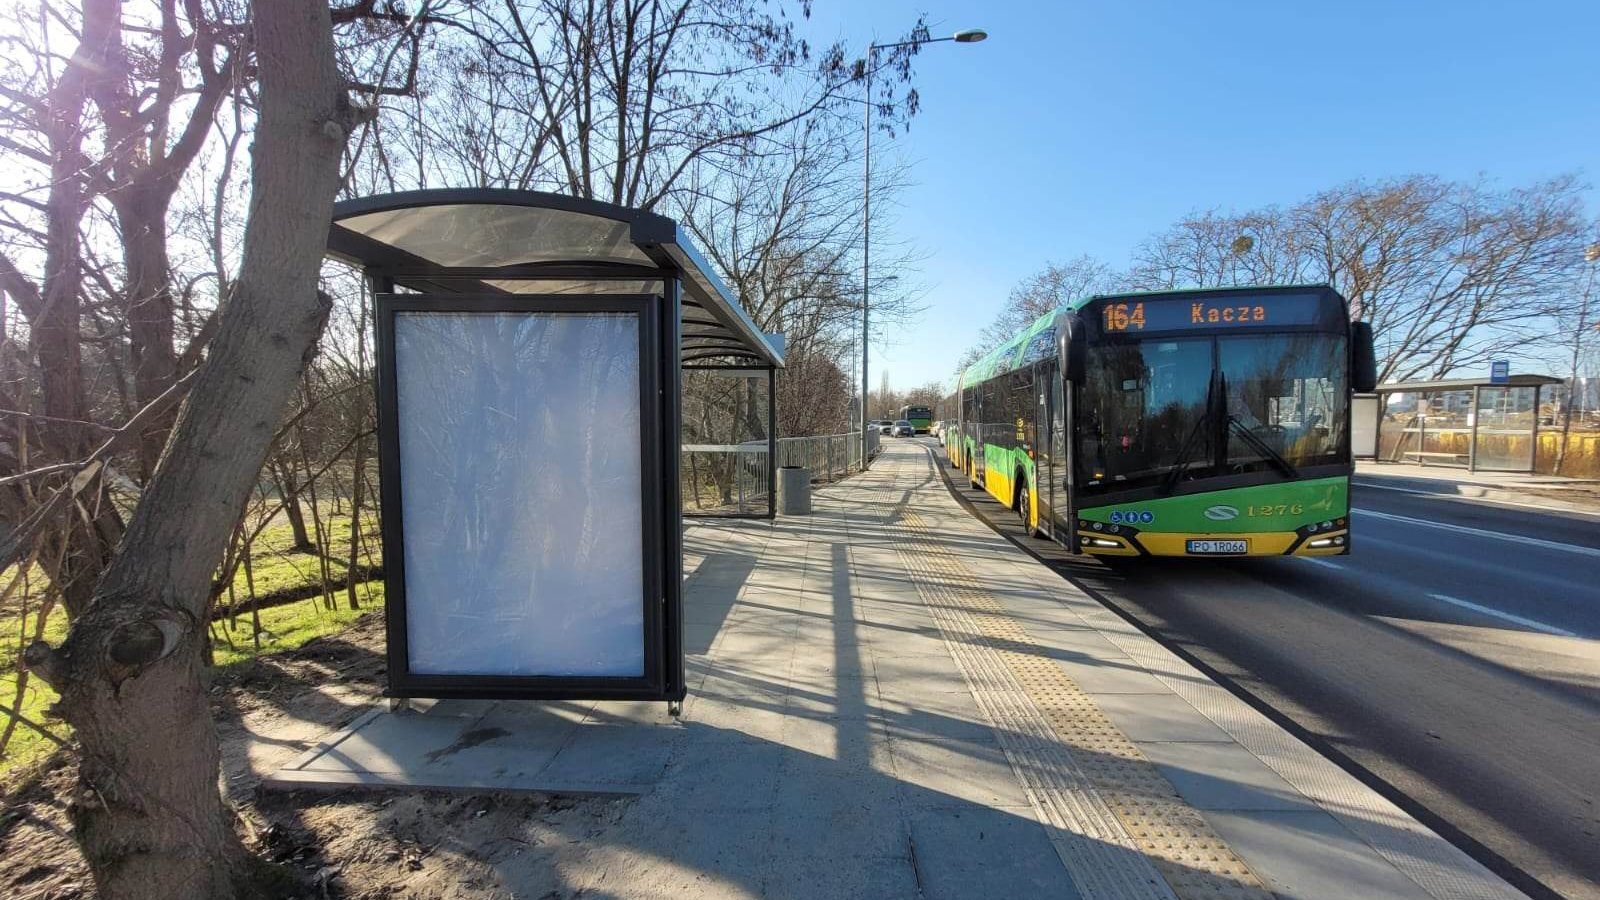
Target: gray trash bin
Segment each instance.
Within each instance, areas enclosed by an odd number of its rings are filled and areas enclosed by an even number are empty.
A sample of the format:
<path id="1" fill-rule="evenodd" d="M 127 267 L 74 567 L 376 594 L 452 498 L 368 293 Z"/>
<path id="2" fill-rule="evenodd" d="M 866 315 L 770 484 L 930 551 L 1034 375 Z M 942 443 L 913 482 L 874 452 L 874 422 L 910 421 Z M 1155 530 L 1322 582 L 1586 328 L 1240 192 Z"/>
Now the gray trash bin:
<path id="1" fill-rule="evenodd" d="M 778 471 L 779 499 L 778 513 L 786 516 L 811 514 L 810 488 L 810 471 L 803 466 L 781 466 Z"/>

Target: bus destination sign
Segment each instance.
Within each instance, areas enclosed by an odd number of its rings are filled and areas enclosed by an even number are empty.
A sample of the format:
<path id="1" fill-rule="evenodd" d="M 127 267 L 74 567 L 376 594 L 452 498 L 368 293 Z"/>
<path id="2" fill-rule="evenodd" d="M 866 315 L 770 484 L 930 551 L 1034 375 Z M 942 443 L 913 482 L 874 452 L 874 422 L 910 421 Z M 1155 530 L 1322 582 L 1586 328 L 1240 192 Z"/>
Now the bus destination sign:
<path id="1" fill-rule="evenodd" d="M 1102 304 L 1099 317 L 1103 333 L 1112 334 L 1222 329 L 1244 326 L 1291 326 L 1316 324 L 1319 320 L 1319 296 L 1312 294 L 1242 296 L 1213 295 L 1196 299 L 1182 298 L 1164 298 L 1148 300 L 1110 300 Z"/>

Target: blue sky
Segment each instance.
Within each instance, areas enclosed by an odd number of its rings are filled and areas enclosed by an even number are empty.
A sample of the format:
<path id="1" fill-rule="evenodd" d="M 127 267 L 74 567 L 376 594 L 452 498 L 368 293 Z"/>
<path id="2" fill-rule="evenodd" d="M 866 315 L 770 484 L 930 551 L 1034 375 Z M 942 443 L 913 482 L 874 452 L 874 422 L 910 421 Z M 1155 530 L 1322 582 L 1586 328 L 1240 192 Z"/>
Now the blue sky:
<path id="1" fill-rule="evenodd" d="M 925 12 L 936 35 L 979 26 L 991 33 L 984 44 L 932 44 L 916 60 L 923 109 L 907 135 L 885 149 L 910 161 L 914 181 L 892 223 L 875 223 L 874 239 L 910 241 L 927 256 L 918 273 L 927 309 L 916 324 L 873 348 L 873 387 L 886 369 L 897 389 L 950 378 L 953 361 L 995 315 L 1013 285 L 1048 262 L 1087 253 L 1122 267 L 1140 240 L 1192 211 L 1286 204 L 1347 180 L 1427 173 L 1460 180 L 1484 176 L 1510 186 L 1571 170 L 1600 182 L 1600 2 L 1490 2 L 1163 0 L 932 2 L 817 0 L 810 29 L 819 42 L 893 40 Z M 1589 190 L 1589 212 L 1600 210 L 1600 196 Z"/>

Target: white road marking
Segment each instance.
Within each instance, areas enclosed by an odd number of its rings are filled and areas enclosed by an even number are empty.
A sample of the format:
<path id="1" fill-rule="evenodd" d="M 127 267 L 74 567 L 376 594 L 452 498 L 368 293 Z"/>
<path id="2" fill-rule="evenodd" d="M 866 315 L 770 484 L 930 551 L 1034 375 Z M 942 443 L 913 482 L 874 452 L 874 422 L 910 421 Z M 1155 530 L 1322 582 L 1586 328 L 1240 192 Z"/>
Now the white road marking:
<path id="1" fill-rule="evenodd" d="M 1495 506 L 1506 506 L 1533 509 L 1548 513 L 1559 513 L 1600 519 L 1600 512 L 1565 507 L 1553 508 L 1546 504 L 1542 504 L 1451 494 L 1442 492 L 1377 484 L 1352 478 L 1352 486 L 1451 500 Z"/>
<path id="2" fill-rule="evenodd" d="M 1342 570 L 1342 566 L 1335 562 L 1329 560 L 1306 556 L 1298 557 L 1297 558 L 1316 565 L 1337 570 Z"/>
<path id="3" fill-rule="evenodd" d="M 1458 525 L 1403 516 L 1361 508 L 1354 508 L 1351 512 L 1366 516 L 1408 524 L 1499 540 L 1547 549 L 1600 558 L 1600 549 L 1552 541 Z"/>
<path id="4" fill-rule="evenodd" d="M 1428 595 L 1433 599 L 1524 626 L 1548 634 L 1569 637 L 1577 637 L 1577 633 L 1479 604 L 1438 593 L 1432 593 Z"/>

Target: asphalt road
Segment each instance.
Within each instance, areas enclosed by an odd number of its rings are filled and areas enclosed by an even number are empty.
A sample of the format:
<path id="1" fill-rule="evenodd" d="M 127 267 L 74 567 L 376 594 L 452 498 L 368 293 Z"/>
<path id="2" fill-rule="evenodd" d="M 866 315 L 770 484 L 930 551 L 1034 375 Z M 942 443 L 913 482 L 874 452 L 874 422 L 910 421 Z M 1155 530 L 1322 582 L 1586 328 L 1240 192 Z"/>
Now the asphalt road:
<path id="1" fill-rule="evenodd" d="M 1600 897 L 1600 516 L 1402 492 L 1361 485 L 1353 491 L 1353 555 L 1324 559 L 1099 561 L 1073 555 L 1046 541 L 1023 538 L 1012 514 L 959 478 L 951 485 L 984 518 L 1068 577 L 1202 667 L 1533 896 Z"/>

